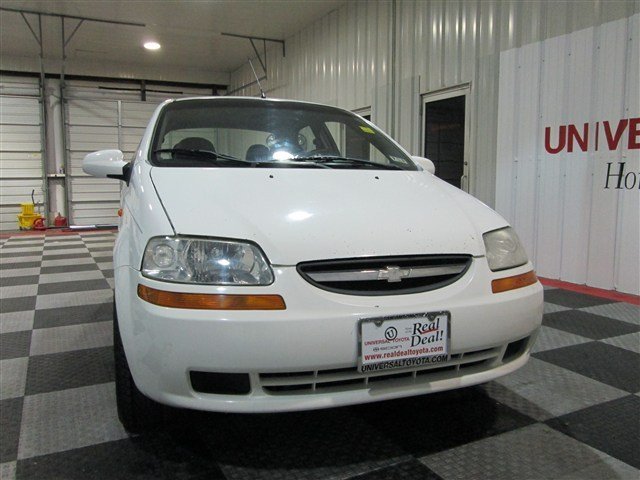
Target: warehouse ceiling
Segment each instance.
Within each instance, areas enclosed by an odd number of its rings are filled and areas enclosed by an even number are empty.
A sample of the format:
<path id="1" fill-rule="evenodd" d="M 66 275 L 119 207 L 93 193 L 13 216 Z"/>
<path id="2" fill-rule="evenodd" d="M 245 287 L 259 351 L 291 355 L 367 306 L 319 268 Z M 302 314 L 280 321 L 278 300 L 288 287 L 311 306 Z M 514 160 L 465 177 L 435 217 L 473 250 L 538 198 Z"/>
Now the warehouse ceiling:
<path id="1" fill-rule="evenodd" d="M 69 62 L 109 62 L 140 65 L 152 68 L 194 68 L 226 73 L 233 72 L 255 54 L 249 40 L 221 35 L 222 32 L 283 40 L 345 3 L 337 0 L 306 1 L 296 0 L 175 1 L 171 0 L 97 0 L 89 1 L 67 0 L 40 0 L 22 1 L 2 0 L 0 7 L 146 24 L 142 27 L 90 22 L 83 23 L 68 44 L 66 54 Z M 0 57 L 31 59 L 38 57 L 39 47 L 19 13 L 0 11 Z M 45 60 L 61 59 L 61 32 L 60 17 L 42 17 Z M 158 52 L 143 49 L 143 42 L 155 39 L 162 47 Z M 68 37 L 78 23 L 78 20 L 66 19 L 65 30 Z M 37 15 L 25 15 L 37 32 Z"/>

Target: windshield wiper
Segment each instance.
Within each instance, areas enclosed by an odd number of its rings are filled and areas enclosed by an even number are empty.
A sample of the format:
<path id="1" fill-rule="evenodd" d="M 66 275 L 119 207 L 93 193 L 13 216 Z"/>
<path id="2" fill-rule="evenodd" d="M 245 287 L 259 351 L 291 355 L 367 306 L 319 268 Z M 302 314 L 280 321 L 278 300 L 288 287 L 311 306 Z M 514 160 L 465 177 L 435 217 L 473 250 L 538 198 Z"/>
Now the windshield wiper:
<path id="1" fill-rule="evenodd" d="M 322 164 L 328 164 L 332 163 L 348 165 L 356 165 L 369 166 L 381 169 L 396 170 L 405 170 L 398 166 L 390 164 L 383 164 L 361 159 L 347 157 L 327 155 L 315 155 L 305 157 L 303 156 L 295 157 L 289 160 L 296 162 L 306 162 Z"/>
<path id="2" fill-rule="evenodd" d="M 189 149 L 175 148 L 164 148 L 155 150 L 151 153 L 157 154 L 158 153 L 175 153 L 189 155 L 212 160 L 224 160 L 246 164 L 251 164 L 251 162 L 226 154 L 220 153 L 210 150 Z"/>

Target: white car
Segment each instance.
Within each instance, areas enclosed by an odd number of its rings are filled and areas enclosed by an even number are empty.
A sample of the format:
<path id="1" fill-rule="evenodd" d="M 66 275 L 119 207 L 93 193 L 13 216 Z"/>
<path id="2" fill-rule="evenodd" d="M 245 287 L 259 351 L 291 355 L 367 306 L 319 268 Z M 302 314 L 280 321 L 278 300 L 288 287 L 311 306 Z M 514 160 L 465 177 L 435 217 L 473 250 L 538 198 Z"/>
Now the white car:
<path id="1" fill-rule="evenodd" d="M 114 331 L 117 397 L 120 420 L 131 431 L 145 428 L 160 404 L 192 409 L 229 412 L 275 412 L 326 408 L 423 394 L 484 383 L 524 366 L 542 320 L 543 290 L 515 233 L 501 216 L 474 198 L 434 176 L 434 164 L 425 158 L 413 157 L 377 127 L 357 115 L 338 108 L 305 102 L 235 97 L 169 100 L 156 109 L 133 160 L 126 162 L 118 149 L 87 154 L 82 167 L 87 174 L 123 180 L 120 229 L 114 251 L 115 286 Z"/>

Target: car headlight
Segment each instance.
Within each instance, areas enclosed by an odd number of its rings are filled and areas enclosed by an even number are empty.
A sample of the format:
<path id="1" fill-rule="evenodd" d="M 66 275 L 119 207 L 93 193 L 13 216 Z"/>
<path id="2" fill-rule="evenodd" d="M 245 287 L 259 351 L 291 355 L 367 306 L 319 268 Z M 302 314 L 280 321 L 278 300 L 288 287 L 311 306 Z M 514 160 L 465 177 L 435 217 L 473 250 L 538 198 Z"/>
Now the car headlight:
<path id="1" fill-rule="evenodd" d="M 510 227 L 504 228 L 488 232 L 483 234 L 489 268 L 493 271 L 503 270 L 523 265 L 528 262 L 528 258 L 523 248 L 515 231 Z"/>
<path id="2" fill-rule="evenodd" d="M 175 237 L 154 237 L 149 240 L 144 253 L 142 269 L 143 275 L 150 278 L 171 282 L 220 285 L 267 285 L 272 283 L 274 279 L 272 271 L 265 256 L 257 246 L 246 242 L 174 236 Z"/>

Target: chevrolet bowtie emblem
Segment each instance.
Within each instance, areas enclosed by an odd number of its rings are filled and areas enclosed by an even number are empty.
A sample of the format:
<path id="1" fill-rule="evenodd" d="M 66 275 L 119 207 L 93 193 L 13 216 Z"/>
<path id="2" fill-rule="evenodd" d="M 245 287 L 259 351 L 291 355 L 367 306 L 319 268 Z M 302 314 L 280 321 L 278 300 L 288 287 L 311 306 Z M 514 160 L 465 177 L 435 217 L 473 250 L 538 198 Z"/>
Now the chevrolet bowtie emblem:
<path id="1" fill-rule="evenodd" d="M 383 269 L 378 270 L 378 280 L 385 280 L 385 279 L 389 282 L 400 282 L 402 278 L 408 275 L 410 269 L 402 269 L 397 266 L 388 266 Z"/>

